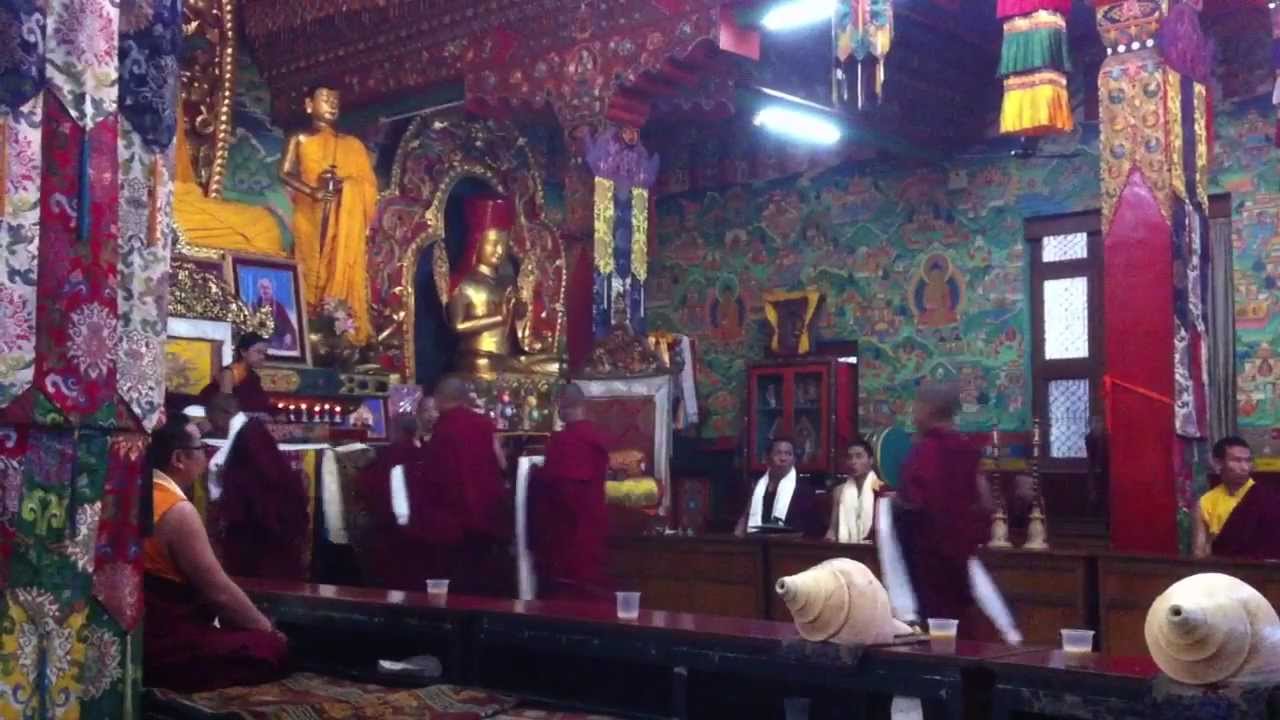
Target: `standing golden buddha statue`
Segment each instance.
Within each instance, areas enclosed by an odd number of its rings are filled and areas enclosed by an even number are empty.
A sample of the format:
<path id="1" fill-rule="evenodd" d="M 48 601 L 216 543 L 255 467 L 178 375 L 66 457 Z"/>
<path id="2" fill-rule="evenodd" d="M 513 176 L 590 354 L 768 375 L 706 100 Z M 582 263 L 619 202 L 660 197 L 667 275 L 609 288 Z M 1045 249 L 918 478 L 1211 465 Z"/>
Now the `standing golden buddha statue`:
<path id="1" fill-rule="evenodd" d="M 280 165 L 280 176 L 292 193 L 294 205 L 293 230 L 295 238 L 294 253 L 302 274 L 308 306 L 316 306 L 325 298 L 342 299 L 350 305 L 355 326 L 353 341 L 360 346 L 371 337 L 367 259 L 367 234 L 376 210 L 377 182 L 367 148 L 358 138 L 337 132 L 334 127 L 340 112 L 340 96 L 336 90 L 318 86 L 305 100 L 305 109 L 311 120 L 311 127 L 290 136 Z"/>
<path id="2" fill-rule="evenodd" d="M 497 197 L 473 197 L 464 201 L 464 212 L 467 224 L 467 245 L 469 252 L 474 252 L 474 266 L 463 275 L 449 297 L 447 311 L 450 325 L 460 336 L 457 371 L 481 378 L 492 378 L 501 373 L 532 374 L 559 374 L 564 366 L 560 357 L 548 354 L 520 354 L 520 349 L 513 339 L 513 321 L 522 318 L 528 311 L 525 302 L 519 299 L 514 275 L 504 263 L 510 250 L 510 234 L 514 219 L 514 207 L 508 199 Z"/>

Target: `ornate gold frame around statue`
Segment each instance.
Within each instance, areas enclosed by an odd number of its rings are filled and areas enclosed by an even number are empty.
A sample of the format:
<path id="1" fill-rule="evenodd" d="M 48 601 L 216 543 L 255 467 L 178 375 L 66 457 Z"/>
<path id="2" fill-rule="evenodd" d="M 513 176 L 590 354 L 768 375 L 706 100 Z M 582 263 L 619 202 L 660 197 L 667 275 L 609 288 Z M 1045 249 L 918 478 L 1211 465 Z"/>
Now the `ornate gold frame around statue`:
<path id="1" fill-rule="evenodd" d="M 382 196 L 371 239 L 369 261 L 375 332 L 385 367 L 412 379 L 416 374 L 414 320 L 417 303 L 413 279 L 423 252 L 431 252 L 435 289 L 443 305 L 449 300 L 451 270 L 446 252 L 441 251 L 445 234 L 445 208 L 453 189 L 464 179 L 476 179 L 488 185 L 494 192 L 514 197 L 518 209 L 510 247 L 521 263 L 517 286 L 520 300 L 533 309 L 516 325 L 520 348 L 527 353 L 563 353 L 567 269 L 563 244 L 554 227 L 544 219 L 545 207 L 541 160 L 513 124 L 502 122 L 445 121 L 422 116 L 413 121 L 396 151 L 390 186 Z"/>

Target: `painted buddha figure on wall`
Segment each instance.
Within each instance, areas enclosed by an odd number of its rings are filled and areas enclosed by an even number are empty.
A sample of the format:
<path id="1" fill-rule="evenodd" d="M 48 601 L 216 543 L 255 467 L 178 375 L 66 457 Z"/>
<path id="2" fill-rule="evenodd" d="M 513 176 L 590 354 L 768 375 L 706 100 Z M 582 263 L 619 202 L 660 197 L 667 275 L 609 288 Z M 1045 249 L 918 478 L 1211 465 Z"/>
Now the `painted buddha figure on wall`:
<path id="1" fill-rule="evenodd" d="M 524 354 L 514 337 L 513 324 L 530 310 L 518 295 L 516 281 L 509 262 L 510 240 L 515 208 L 509 199 L 495 196 L 475 196 L 463 201 L 467 228 L 467 246 L 474 263 L 462 276 L 451 293 L 447 305 L 448 323 L 460 337 L 456 369 L 460 372 L 483 378 L 491 378 L 501 373 L 558 375 L 563 369 L 563 359 L 551 354 Z"/>

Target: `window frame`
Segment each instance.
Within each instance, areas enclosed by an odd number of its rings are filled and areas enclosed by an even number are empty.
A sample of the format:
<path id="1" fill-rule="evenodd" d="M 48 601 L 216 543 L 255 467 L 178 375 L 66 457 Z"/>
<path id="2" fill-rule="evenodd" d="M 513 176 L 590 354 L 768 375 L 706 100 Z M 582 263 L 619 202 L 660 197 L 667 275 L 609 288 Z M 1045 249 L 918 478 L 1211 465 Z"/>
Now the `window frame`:
<path id="1" fill-rule="evenodd" d="M 1055 458 L 1051 456 L 1049 441 L 1048 388 L 1051 381 L 1083 378 L 1089 380 L 1089 409 L 1091 418 L 1101 412 L 1103 398 L 1101 385 L 1105 369 L 1103 310 L 1103 241 L 1098 210 L 1054 217 L 1029 219 L 1024 223 L 1024 238 L 1028 255 L 1030 291 L 1032 417 L 1040 419 L 1041 441 L 1040 467 L 1044 473 L 1088 473 L 1088 458 Z M 1087 357 L 1049 360 L 1044 358 L 1044 285 L 1048 280 L 1087 277 L 1089 310 L 1087 315 L 1089 352 Z M 1045 237 L 1083 232 L 1088 234 L 1086 258 L 1048 262 L 1042 260 L 1042 242 Z"/>

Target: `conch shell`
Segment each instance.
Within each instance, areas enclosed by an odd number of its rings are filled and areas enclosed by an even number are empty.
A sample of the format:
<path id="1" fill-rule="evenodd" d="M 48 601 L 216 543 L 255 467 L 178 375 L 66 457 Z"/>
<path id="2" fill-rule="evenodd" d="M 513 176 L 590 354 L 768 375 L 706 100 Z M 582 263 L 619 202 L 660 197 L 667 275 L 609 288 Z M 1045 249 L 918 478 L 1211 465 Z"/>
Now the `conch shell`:
<path id="1" fill-rule="evenodd" d="M 891 642 L 895 636 L 912 632 L 909 627 L 892 617 L 888 594 L 874 574 L 862 564 L 850 559 L 840 558 L 826 561 L 798 574 L 777 580 L 776 590 L 790 611 L 798 631 L 803 638 L 813 641 L 831 641 L 842 644 L 867 644 Z"/>
<path id="2" fill-rule="evenodd" d="M 1204 573 L 1185 578 L 1175 583 L 1155 600 L 1148 612 L 1145 624 L 1145 635 L 1149 652 L 1162 671 L 1174 680 L 1193 685 L 1210 684 L 1253 674 L 1261 667 L 1274 664 L 1280 630 L 1280 621 L 1275 610 L 1259 592 L 1239 579 L 1220 573 Z"/>

